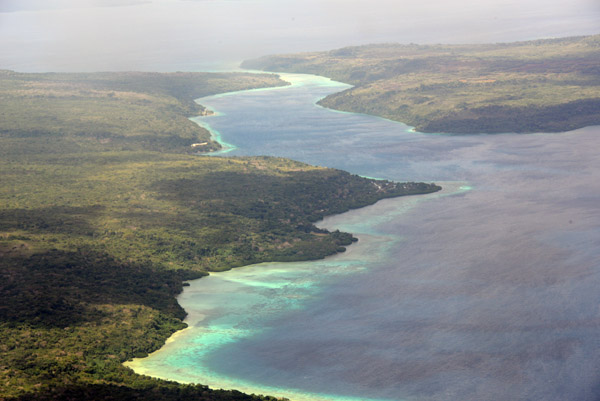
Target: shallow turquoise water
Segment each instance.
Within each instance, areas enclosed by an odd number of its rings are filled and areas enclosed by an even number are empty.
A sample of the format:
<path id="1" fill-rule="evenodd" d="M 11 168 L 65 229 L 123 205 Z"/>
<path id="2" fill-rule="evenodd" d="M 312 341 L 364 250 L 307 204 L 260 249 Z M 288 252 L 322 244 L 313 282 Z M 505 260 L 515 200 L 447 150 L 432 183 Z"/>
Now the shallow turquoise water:
<path id="1" fill-rule="evenodd" d="M 178 300 L 189 314 L 186 321 L 191 327 L 179 333 L 164 347 L 149 358 L 136 360 L 131 366 L 138 372 L 185 382 L 199 382 L 215 387 L 243 389 L 247 391 L 280 395 L 299 400 L 364 400 L 364 398 L 310 392 L 299 388 L 283 389 L 220 374 L 212 369 L 211 364 L 206 362 L 214 351 L 237 341 L 258 335 L 269 327 L 269 322 L 292 311 L 303 309 L 305 303 L 319 298 L 329 282 L 334 282 L 345 276 L 358 277 L 368 271 L 400 238 L 378 231 L 377 227 L 387 220 L 406 212 L 422 201 L 464 191 L 459 183 L 448 183 L 443 192 L 425 196 L 384 200 L 374 206 L 326 218 L 319 226 L 332 229 L 336 228 L 356 233 L 361 239 L 345 253 L 314 262 L 276 263 L 264 263 L 213 274 L 206 279 L 192 281 Z"/>
<path id="2" fill-rule="evenodd" d="M 469 400 L 595 400 L 600 382 L 600 292 L 596 291 L 600 283 L 600 162 L 596 154 L 600 144 L 600 126 L 560 134 L 432 135 L 413 133 L 406 125 L 368 116 L 334 112 L 313 105 L 317 99 L 347 86 L 313 76 L 285 75 L 297 84 L 292 87 L 202 98 L 200 102 L 220 114 L 201 119 L 222 135 L 222 140 L 236 145 L 227 155 L 264 154 L 289 157 L 314 164 L 340 168 L 362 175 L 398 180 L 444 181 L 445 193 L 383 201 L 371 207 L 328 218 L 323 224 L 358 234 L 360 241 L 343 254 L 322 261 L 249 266 L 195 281 L 179 298 L 191 326 L 151 357 L 133 362 L 136 371 L 166 378 L 304 399 Z"/>

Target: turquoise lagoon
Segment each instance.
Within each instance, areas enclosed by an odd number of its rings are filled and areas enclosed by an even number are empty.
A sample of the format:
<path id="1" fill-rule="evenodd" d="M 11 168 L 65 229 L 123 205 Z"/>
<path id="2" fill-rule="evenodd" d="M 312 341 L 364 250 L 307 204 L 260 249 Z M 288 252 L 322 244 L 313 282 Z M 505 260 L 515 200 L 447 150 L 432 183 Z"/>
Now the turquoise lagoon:
<path id="1" fill-rule="evenodd" d="M 369 116 L 331 111 L 314 105 L 318 99 L 348 86 L 311 75 L 283 74 L 293 85 L 269 90 L 240 92 L 199 99 L 200 103 L 219 113 L 198 119 L 232 145 L 226 155 L 274 155 L 345 170 L 365 176 L 397 180 L 432 181 L 442 183 L 445 191 L 431 195 L 384 200 L 373 206 L 326 218 L 320 225 L 356 233 L 361 240 L 342 254 L 314 262 L 256 264 L 193 281 L 178 299 L 188 314 L 189 328 L 174 335 L 163 348 L 146 358 L 128 363 L 135 371 L 163 378 L 288 397 L 297 400 L 532 400 L 597 400 L 600 383 L 600 211 L 600 160 L 596 154 L 600 146 L 600 126 L 559 134 L 435 135 L 415 133 L 404 124 Z"/>

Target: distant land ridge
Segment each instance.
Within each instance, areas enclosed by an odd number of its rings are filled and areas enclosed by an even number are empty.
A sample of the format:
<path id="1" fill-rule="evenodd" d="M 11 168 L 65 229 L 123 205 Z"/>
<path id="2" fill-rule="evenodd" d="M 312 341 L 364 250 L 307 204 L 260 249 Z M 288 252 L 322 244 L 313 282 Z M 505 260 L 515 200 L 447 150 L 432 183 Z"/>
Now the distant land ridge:
<path id="1" fill-rule="evenodd" d="M 322 106 L 338 110 L 371 114 L 405 123 L 422 132 L 456 133 L 545 132 L 560 132 L 600 124 L 600 35 L 516 42 L 512 43 L 454 45 L 378 44 L 350 47 L 330 51 L 267 56 L 241 63 L 243 68 L 273 71 L 317 74 L 354 85 L 354 87 L 327 97 L 318 102 Z"/>

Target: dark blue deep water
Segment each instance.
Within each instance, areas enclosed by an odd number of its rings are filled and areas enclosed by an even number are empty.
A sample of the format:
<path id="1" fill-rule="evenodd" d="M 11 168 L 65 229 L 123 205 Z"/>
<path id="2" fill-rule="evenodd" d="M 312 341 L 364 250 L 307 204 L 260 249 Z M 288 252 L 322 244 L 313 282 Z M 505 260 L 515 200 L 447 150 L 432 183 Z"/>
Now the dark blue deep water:
<path id="1" fill-rule="evenodd" d="M 316 267 L 303 273 L 303 263 L 288 272 L 290 283 L 306 278 L 311 290 L 298 290 L 289 306 L 264 316 L 271 303 L 263 300 L 254 304 L 256 321 L 217 321 L 227 313 L 205 306 L 190 314 L 190 324 L 206 331 L 209 324 L 232 331 L 261 328 L 196 355 L 191 344 L 211 342 L 196 336 L 169 362 L 176 349 L 166 346 L 160 363 L 144 372 L 172 378 L 192 380 L 195 362 L 220 376 L 273 389 L 287 389 L 316 394 L 329 394 L 334 400 L 346 397 L 397 400 L 600 400 L 600 157 L 600 126 L 555 134 L 442 135 L 413 133 L 406 125 L 370 116 L 336 112 L 313 105 L 317 99 L 346 87 L 312 76 L 287 76 L 293 87 L 204 98 L 198 101 L 221 114 L 202 119 L 221 135 L 222 140 L 238 147 L 225 155 L 262 155 L 283 156 L 313 164 L 338 168 L 366 176 L 398 180 L 433 181 L 462 189 L 411 204 L 400 212 L 392 202 L 354 213 L 341 228 L 366 233 L 347 256 L 332 258 L 329 266 L 348 266 L 350 274 L 325 273 L 319 282 L 318 262 L 308 262 Z M 283 283 L 259 284 L 261 265 L 214 278 L 232 283 L 249 282 L 254 290 L 235 290 L 256 296 L 259 286 L 265 299 L 276 296 Z M 203 300 L 190 300 L 195 290 L 194 286 L 179 300 L 188 311 Z M 283 272 L 285 268 L 270 265 L 263 268 Z M 209 287 L 211 278 L 198 281 Z"/>

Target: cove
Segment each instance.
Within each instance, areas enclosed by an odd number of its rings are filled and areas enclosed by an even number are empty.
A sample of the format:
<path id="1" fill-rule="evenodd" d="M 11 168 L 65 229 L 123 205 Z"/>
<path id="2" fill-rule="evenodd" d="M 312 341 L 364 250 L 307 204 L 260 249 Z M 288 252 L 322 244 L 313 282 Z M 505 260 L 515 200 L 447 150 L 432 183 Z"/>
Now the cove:
<path id="1" fill-rule="evenodd" d="M 409 126 L 369 116 L 335 112 L 315 106 L 317 99 L 348 87 L 320 77 L 285 74 L 283 79 L 299 83 L 283 88 L 208 97 L 199 101 L 219 114 L 201 119 L 235 147 L 227 155 L 274 155 L 346 170 L 357 174 L 388 179 L 442 182 L 446 192 L 419 197 L 393 199 L 324 220 L 322 224 L 358 234 L 360 241 L 343 254 L 322 261 L 248 266 L 192 282 L 178 300 L 187 311 L 190 328 L 179 333 L 157 353 L 129 364 L 138 372 L 175 380 L 304 399 L 463 400 L 596 400 L 600 374 L 599 314 L 600 246 L 600 162 L 595 154 L 600 144 L 600 126 L 559 134 L 435 135 L 414 133 Z"/>

